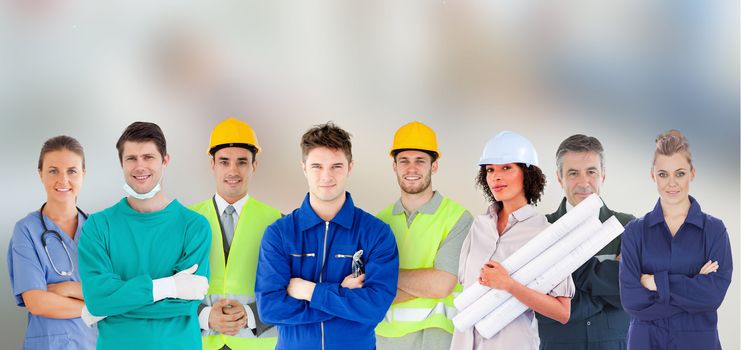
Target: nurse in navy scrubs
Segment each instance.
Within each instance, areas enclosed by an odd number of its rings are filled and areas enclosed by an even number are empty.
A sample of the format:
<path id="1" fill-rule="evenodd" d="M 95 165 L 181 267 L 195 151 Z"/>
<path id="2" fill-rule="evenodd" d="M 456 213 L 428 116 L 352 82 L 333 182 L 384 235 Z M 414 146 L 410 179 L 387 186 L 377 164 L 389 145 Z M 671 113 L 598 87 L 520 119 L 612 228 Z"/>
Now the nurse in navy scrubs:
<path id="1" fill-rule="evenodd" d="M 679 131 L 672 130 L 657 137 L 651 177 L 655 183 L 660 197 L 652 211 L 628 224 L 622 236 L 622 257 L 620 263 L 620 290 L 622 303 L 631 318 L 627 341 L 629 349 L 721 349 L 717 328 L 717 310 L 723 301 L 731 280 L 733 266 L 728 233 L 721 220 L 703 212 L 698 201 L 689 194 L 689 187 L 696 174 L 687 140 Z"/>

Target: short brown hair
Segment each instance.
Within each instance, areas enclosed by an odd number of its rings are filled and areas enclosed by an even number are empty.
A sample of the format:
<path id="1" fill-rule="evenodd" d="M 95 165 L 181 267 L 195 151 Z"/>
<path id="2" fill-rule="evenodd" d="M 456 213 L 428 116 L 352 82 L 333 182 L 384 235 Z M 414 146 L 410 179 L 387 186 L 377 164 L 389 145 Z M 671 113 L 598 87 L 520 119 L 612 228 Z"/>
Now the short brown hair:
<path id="1" fill-rule="evenodd" d="M 124 143 L 128 141 L 141 143 L 144 142 L 153 142 L 156 146 L 163 159 L 167 153 L 166 148 L 166 142 L 165 137 L 160 127 L 154 123 L 146 122 L 134 122 L 126 128 L 116 143 L 116 147 L 118 151 L 119 161 L 122 162 L 122 159 Z"/>
<path id="2" fill-rule="evenodd" d="M 658 155 L 670 156 L 676 153 L 680 153 L 683 154 L 692 168 L 692 157 L 689 148 L 688 142 L 684 135 L 679 130 L 673 129 L 659 135 L 655 140 L 656 146 L 653 162 L 655 162 Z"/>
<path id="3" fill-rule="evenodd" d="M 38 171 L 42 170 L 44 157 L 48 153 L 63 150 L 68 150 L 78 155 L 82 158 L 82 170 L 85 171 L 85 158 L 83 148 L 79 142 L 75 138 L 64 135 L 53 137 L 45 141 L 40 152 L 38 163 Z"/>
<path id="4" fill-rule="evenodd" d="M 528 166 L 523 163 L 515 163 L 523 172 L 523 188 L 528 204 L 535 205 L 537 204 L 543 194 L 546 181 L 546 177 L 545 176 L 539 167 L 532 165 Z M 502 202 L 495 199 L 487 182 L 487 178 L 486 165 L 481 165 L 478 173 L 476 177 L 476 187 L 481 189 L 487 201 L 493 204 L 496 203 L 501 210 L 502 206 Z"/>
<path id="5" fill-rule="evenodd" d="M 348 160 L 348 163 L 352 161 L 352 147 L 350 139 L 351 135 L 346 131 L 342 129 L 330 121 L 325 124 L 317 125 L 310 129 L 303 135 L 301 140 L 302 160 L 305 160 L 309 152 L 314 149 L 320 147 L 324 147 L 335 150 L 342 150 L 345 154 Z"/>

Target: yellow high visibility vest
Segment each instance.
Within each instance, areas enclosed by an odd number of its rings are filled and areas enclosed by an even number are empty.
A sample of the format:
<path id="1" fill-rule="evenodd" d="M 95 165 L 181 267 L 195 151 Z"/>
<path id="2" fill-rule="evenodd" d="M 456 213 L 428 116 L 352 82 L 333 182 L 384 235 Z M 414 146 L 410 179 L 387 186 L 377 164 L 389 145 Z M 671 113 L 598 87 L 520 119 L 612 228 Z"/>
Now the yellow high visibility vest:
<path id="1" fill-rule="evenodd" d="M 408 228 L 406 216 L 403 212 L 397 215 L 393 215 L 393 204 L 379 213 L 377 217 L 391 226 L 398 245 L 400 269 L 411 269 L 434 268 L 434 263 L 439 247 L 466 210 L 462 206 L 443 196 L 442 202 L 434 214 L 429 214 L 418 212 L 414 218 L 412 223 Z M 456 312 L 453 302 L 454 296 L 462 291 L 462 286 L 457 284 L 452 294 L 444 298 L 439 299 L 429 298 L 417 298 L 393 305 L 389 309 L 384 319 L 376 328 L 376 334 L 385 337 L 398 337 L 427 328 L 436 327 L 452 333 L 454 328 L 452 319 Z"/>
<path id="2" fill-rule="evenodd" d="M 227 262 L 224 255 L 222 233 L 218 214 L 213 198 L 194 205 L 189 208 L 206 217 L 210 223 L 212 234 L 212 242 L 210 252 L 210 272 L 209 289 L 206 298 L 206 302 L 209 306 L 221 299 L 227 298 L 236 300 L 243 304 L 248 304 L 255 301 L 254 288 L 259 248 L 262 237 L 266 228 L 282 215 L 278 210 L 249 196 L 239 216 Z M 244 329 L 235 336 L 227 336 L 210 329 L 202 338 L 203 350 L 222 349 L 224 344 L 235 350 L 242 349 L 274 349 L 277 342 L 275 327 L 266 333 L 273 337 L 255 337 L 249 329 Z"/>

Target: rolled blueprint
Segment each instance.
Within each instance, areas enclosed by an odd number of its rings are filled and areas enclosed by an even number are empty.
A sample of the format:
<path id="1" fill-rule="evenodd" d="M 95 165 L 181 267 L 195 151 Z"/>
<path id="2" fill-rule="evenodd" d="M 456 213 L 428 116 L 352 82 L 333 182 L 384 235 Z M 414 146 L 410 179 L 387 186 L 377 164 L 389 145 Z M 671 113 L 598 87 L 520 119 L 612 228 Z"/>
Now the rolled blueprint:
<path id="1" fill-rule="evenodd" d="M 588 218 L 592 216 L 598 216 L 599 210 L 603 204 L 598 195 L 592 194 L 566 213 L 566 214 L 549 226 L 510 256 L 501 263 L 504 268 L 511 274 L 515 273 L 523 266 L 535 257 L 576 228 L 580 224 Z M 459 296 L 454 299 L 454 304 L 459 311 L 463 310 L 473 303 L 491 289 L 478 283 L 474 283 L 464 290 Z"/>
<path id="2" fill-rule="evenodd" d="M 549 292 L 559 283 L 565 279 L 616 237 L 622 233 L 624 228 L 614 216 L 613 216 L 603 224 L 601 229 L 585 242 L 566 255 L 560 262 L 550 268 L 543 274 L 526 286 L 544 294 Z M 476 330 L 487 339 L 492 337 L 521 314 L 529 308 L 512 296 L 500 306 L 476 324 Z"/>
<path id="3" fill-rule="evenodd" d="M 545 272 L 550 268 L 563 259 L 564 256 L 586 241 L 601 229 L 602 225 L 596 216 L 588 218 L 578 226 L 570 233 L 530 261 L 511 276 L 515 280 L 523 285 L 527 285 Z M 453 319 L 453 323 L 458 330 L 467 330 L 512 296 L 504 290 L 495 289 L 491 289 L 471 305 L 458 313 Z"/>

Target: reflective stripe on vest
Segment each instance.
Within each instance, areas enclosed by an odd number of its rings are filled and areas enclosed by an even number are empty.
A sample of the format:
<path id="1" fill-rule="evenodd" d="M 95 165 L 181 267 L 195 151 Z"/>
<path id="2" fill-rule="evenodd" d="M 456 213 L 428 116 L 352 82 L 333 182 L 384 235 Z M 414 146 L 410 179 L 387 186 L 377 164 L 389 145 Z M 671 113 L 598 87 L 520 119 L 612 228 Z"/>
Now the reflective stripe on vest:
<path id="1" fill-rule="evenodd" d="M 230 254 L 227 264 L 225 261 L 221 230 L 218 213 L 214 206 L 212 199 L 207 200 L 192 206 L 191 209 L 199 213 L 208 219 L 212 232 L 212 242 L 210 252 L 210 272 L 209 289 L 204 303 L 209 306 L 221 299 L 225 298 L 237 300 L 242 304 L 248 304 L 255 301 L 254 288 L 258 254 L 260 242 L 266 228 L 281 216 L 279 211 L 249 196 L 241 212 L 230 250 L 235 254 Z M 277 339 L 277 331 L 273 328 L 256 338 L 250 329 L 243 329 L 235 336 L 227 336 L 212 330 L 202 331 L 203 349 L 219 349 L 226 345 L 233 349 L 274 349 Z"/>
<path id="2" fill-rule="evenodd" d="M 457 309 L 453 306 L 446 305 L 446 303 L 440 300 L 432 309 L 416 308 L 391 308 L 386 314 L 383 321 L 388 322 L 398 321 L 401 322 L 421 322 L 434 315 L 442 315 L 451 320 L 457 313 Z M 452 294 L 454 299 L 461 292 L 456 292 Z"/>
<path id="3" fill-rule="evenodd" d="M 444 197 L 434 214 L 417 213 L 409 227 L 404 212 L 393 216 L 393 204 L 378 214 L 378 218 L 390 225 L 397 241 L 399 252 L 400 269 L 415 269 L 434 268 L 434 263 L 440 244 L 446 239 L 448 234 L 459 220 L 465 211 L 462 206 Z M 452 300 L 462 290 L 462 286 L 455 284 L 454 293 L 444 298 L 437 299 L 431 298 L 415 298 L 408 301 L 392 305 L 383 321 L 376 327 L 376 334 L 385 337 L 398 337 L 427 328 L 437 327 L 452 333 L 454 328 L 451 319 L 457 313 Z"/>

